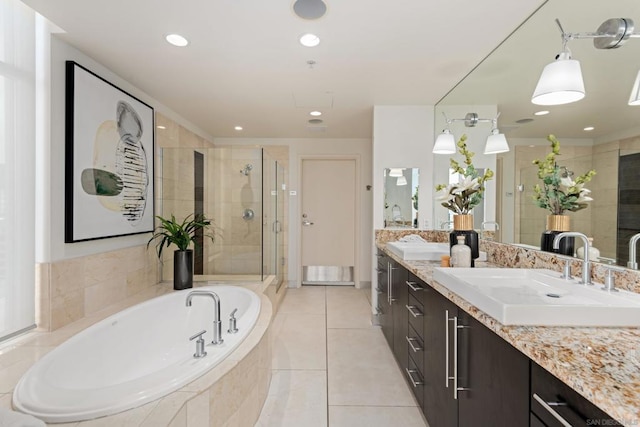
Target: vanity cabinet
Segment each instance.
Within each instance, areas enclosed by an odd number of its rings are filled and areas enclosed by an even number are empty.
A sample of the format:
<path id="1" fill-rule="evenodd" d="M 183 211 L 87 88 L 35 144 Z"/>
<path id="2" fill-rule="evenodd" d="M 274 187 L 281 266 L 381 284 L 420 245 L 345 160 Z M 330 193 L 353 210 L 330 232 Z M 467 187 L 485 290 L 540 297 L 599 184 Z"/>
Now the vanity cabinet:
<path id="1" fill-rule="evenodd" d="M 532 427 L 560 427 L 568 425 L 572 426 L 621 425 L 561 381 L 535 363 L 531 361 L 531 385 L 530 404 L 531 411 L 530 418 Z"/>
<path id="2" fill-rule="evenodd" d="M 529 424 L 529 359 L 416 276 L 399 266 L 405 273 L 393 272 L 402 278 L 406 273 L 406 312 L 404 343 L 405 353 L 400 350 L 397 334 L 401 330 L 397 323 L 404 320 L 394 316 L 392 348 L 418 403 L 421 407 L 431 427 L 476 426 L 525 426 Z M 394 315 L 400 305 L 393 305 Z M 401 364 L 406 357 L 407 367 Z"/>

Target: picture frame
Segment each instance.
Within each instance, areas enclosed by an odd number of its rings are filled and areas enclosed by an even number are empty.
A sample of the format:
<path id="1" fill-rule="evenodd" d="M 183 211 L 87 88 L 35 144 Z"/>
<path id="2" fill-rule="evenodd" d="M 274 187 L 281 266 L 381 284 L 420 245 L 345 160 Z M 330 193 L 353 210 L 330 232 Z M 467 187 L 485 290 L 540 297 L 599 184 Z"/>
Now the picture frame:
<path id="1" fill-rule="evenodd" d="M 154 227 L 154 162 L 155 128 L 154 109 L 150 106 L 74 61 L 66 61 L 65 150 L 65 243 L 70 243 L 152 232 Z"/>

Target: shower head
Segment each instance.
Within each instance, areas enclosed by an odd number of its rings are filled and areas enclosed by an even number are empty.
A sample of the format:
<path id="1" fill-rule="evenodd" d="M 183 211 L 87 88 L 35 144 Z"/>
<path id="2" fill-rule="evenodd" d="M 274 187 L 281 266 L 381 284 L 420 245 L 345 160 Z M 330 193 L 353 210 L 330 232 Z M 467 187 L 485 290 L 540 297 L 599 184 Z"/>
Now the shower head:
<path id="1" fill-rule="evenodd" d="M 253 169 L 253 165 L 251 164 L 246 164 L 245 167 L 239 172 L 246 176 L 248 176 L 249 175 L 251 170 Z"/>

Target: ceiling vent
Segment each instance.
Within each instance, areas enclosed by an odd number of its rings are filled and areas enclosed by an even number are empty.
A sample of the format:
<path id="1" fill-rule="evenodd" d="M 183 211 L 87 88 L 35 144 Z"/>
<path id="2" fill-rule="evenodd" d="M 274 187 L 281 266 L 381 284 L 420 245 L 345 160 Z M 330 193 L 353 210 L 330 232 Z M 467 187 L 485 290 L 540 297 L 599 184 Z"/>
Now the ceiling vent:
<path id="1" fill-rule="evenodd" d="M 307 126 L 307 130 L 312 133 L 322 133 L 326 132 L 327 128 L 327 126 L 325 125 L 314 125 L 312 126 Z"/>
<path id="2" fill-rule="evenodd" d="M 325 3 L 321 0 L 296 0 L 293 6 L 294 13 L 299 17 L 303 19 L 312 20 L 318 19 L 322 17 L 326 13 L 327 7 Z"/>

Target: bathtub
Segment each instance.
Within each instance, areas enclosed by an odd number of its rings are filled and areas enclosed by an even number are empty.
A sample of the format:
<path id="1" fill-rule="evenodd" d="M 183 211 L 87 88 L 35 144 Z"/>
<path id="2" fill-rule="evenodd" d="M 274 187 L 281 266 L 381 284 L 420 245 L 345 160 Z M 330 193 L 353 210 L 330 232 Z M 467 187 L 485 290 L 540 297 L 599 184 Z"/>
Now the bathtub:
<path id="1" fill-rule="evenodd" d="M 214 311 L 213 298 L 195 296 L 190 307 L 185 307 L 186 296 L 192 289 L 176 292 L 152 299 L 115 314 L 84 330 L 47 354 L 29 369 L 17 384 L 13 396 L 14 408 L 50 423 L 79 421 L 110 415 L 145 404 L 173 392 L 202 375 L 219 363 L 236 348 L 249 333 L 257 321 L 260 311 L 260 299 L 257 294 L 245 288 L 230 286 L 204 286 L 195 289 L 214 291 L 220 297 L 224 344 L 211 346 Z M 196 348 L 195 341 L 189 341 L 189 337 L 205 329 L 206 357 L 193 358 Z M 238 334 L 227 333 L 229 315 L 236 308 Z"/>

